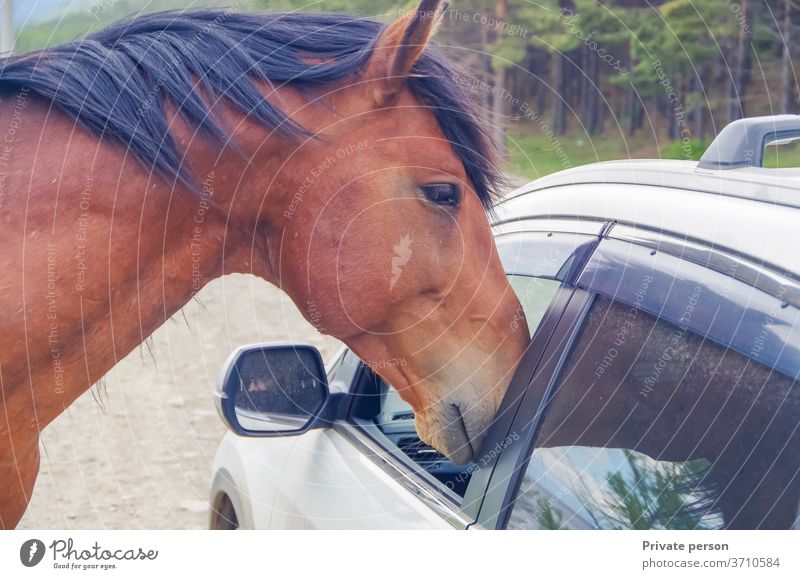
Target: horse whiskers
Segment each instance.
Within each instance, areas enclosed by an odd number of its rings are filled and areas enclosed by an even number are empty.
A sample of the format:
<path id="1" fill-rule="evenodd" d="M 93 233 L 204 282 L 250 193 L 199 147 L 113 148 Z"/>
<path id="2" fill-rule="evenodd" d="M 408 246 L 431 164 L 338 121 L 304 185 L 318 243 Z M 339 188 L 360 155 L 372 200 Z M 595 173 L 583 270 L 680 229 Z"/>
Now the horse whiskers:
<path id="1" fill-rule="evenodd" d="M 153 339 L 152 335 L 144 339 L 141 343 L 139 347 L 140 360 L 144 364 L 146 363 L 144 354 L 145 346 L 152 361 L 153 365 L 157 367 L 157 360 L 155 356 L 153 345 Z"/>
<path id="2" fill-rule="evenodd" d="M 179 312 L 182 319 L 187 329 L 191 330 L 192 329 L 186 316 L 185 312 L 182 308 Z M 179 323 L 177 319 L 177 316 L 173 316 L 169 319 L 174 323 Z M 193 300 L 195 299 L 194 297 Z"/>
<path id="3" fill-rule="evenodd" d="M 198 304 L 199 307 L 203 309 L 206 313 L 211 313 L 207 306 L 205 304 L 196 293 L 192 298 L 193 301 Z M 187 322 L 187 327 L 188 325 L 188 320 Z M 184 317 L 185 319 L 185 315 L 184 313 Z"/>
<path id="4" fill-rule="evenodd" d="M 104 376 L 94 384 L 90 391 L 93 399 L 103 414 L 108 413 L 104 403 L 108 400 L 106 377 Z"/>

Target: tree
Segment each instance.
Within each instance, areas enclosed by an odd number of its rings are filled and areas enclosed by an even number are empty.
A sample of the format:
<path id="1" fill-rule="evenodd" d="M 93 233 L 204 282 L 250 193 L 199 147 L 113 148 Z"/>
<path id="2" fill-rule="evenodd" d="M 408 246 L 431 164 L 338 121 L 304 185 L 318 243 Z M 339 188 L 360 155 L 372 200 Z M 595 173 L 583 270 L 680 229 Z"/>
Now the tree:
<path id="1" fill-rule="evenodd" d="M 749 71 L 751 50 L 752 28 L 752 20 L 751 5 L 750 0 L 740 0 L 740 8 L 736 13 L 738 24 L 738 33 L 735 37 L 735 48 L 729 85 L 729 94 L 728 121 L 731 122 L 746 116 L 746 101 L 744 97 L 750 76 Z"/>
<path id="2" fill-rule="evenodd" d="M 498 146 L 501 154 L 505 153 L 505 108 L 506 99 L 504 98 L 507 91 L 506 74 L 507 66 L 499 64 L 494 65 L 493 98 L 492 97 L 493 112 L 492 118 L 495 134 L 494 139 Z M 506 22 L 508 17 L 508 4 L 507 0 L 496 0 L 495 10 L 494 15 L 497 23 L 501 23 Z M 503 37 L 503 25 L 495 26 L 495 43 L 498 45 Z"/>
<path id="3" fill-rule="evenodd" d="M 784 113 L 793 113 L 796 109 L 796 98 L 798 81 L 792 63 L 792 47 L 796 37 L 797 21 L 800 16 L 800 12 L 795 8 L 796 0 L 775 0 L 775 12 L 769 11 L 780 16 L 780 20 L 776 20 L 776 29 L 773 33 L 778 41 L 780 48 L 781 85 L 780 94 L 780 111 Z"/>

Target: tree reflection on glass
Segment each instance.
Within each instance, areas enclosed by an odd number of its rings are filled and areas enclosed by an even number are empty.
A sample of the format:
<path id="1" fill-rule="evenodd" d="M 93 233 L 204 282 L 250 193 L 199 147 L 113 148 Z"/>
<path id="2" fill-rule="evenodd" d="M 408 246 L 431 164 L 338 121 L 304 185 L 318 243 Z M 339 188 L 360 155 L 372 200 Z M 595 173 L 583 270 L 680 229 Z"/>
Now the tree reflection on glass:
<path id="1" fill-rule="evenodd" d="M 562 528 L 563 515 L 560 510 L 554 508 L 549 500 L 540 497 L 537 501 L 538 509 L 536 513 L 536 519 L 540 529 L 556 530 Z"/>
<path id="2" fill-rule="evenodd" d="M 704 459 L 681 462 L 667 462 L 655 461 L 635 451 L 623 450 L 628 467 L 606 474 L 604 487 L 591 493 L 585 483 L 582 498 L 584 506 L 598 529 L 713 529 L 722 527 L 723 519 L 715 504 L 716 491 L 707 476 L 711 465 Z"/>

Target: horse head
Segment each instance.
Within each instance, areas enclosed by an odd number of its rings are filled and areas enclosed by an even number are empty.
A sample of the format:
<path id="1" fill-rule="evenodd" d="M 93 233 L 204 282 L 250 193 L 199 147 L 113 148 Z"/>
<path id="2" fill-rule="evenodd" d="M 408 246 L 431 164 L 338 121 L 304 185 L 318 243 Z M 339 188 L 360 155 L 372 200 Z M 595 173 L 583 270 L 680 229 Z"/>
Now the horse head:
<path id="1" fill-rule="evenodd" d="M 318 92 L 309 104 L 307 95 L 286 91 L 274 97 L 298 124 L 316 133 L 290 152 L 263 187 L 273 191 L 264 246 L 269 256 L 268 278 L 282 288 L 318 330 L 340 339 L 399 392 L 415 411 L 417 429 L 422 439 L 461 464 L 474 458 L 529 338 L 520 305 L 505 276 L 494 245 L 486 211 L 491 204 L 491 188 L 497 181 L 490 145 L 455 75 L 441 55 L 432 55 L 425 48 L 441 14 L 440 2 L 424 0 L 416 10 L 403 15 L 379 32 L 360 70 Z M 273 149 L 264 163 L 275 162 Z"/>

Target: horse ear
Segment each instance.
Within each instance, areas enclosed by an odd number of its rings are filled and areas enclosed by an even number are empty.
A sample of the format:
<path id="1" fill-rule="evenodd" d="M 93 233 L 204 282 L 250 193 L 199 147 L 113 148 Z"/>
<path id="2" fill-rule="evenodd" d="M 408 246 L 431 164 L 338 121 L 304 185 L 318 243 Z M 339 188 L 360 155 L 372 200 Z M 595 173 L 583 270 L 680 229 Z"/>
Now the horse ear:
<path id="1" fill-rule="evenodd" d="M 377 105 L 386 105 L 403 85 L 413 66 L 422 54 L 429 40 L 442 20 L 442 16 L 447 7 L 447 2 L 440 0 L 422 0 L 415 10 L 406 13 L 386 27 L 377 41 L 370 61 L 367 67 L 367 76 L 375 81 L 373 96 Z"/>

